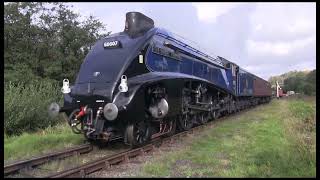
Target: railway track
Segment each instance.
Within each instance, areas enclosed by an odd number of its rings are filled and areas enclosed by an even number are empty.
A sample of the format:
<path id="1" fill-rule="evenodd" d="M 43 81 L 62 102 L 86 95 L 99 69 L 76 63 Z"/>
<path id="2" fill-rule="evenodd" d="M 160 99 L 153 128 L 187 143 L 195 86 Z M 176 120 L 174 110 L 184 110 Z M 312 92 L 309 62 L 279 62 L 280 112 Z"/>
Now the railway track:
<path id="1" fill-rule="evenodd" d="M 163 138 L 162 137 L 158 137 L 154 139 L 148 144 L 142 147 L 137 148 L 125 151 L 121 153 L 105 157 L 98 160 L 95 160 L 74 168 L 68 169 L 67 170 L 46 176 L 46 178 L 58 178 L 87 177 L 85 176 L 101 170 L 112 168 L 112 166 L 117 165 L 121 163 L 125 163 L 138 156 L 146 154 L 153 151 L 159 146 L 165 144 L 174 142 L 174 140 L 187 135 L 188 134 L 192 134 L 208 126 L 212 125 L 217 121 L 212 121 L 206 124 L 197 126 L 193 128 L 188 131 L 184 131 L 176 134 L 172 136 Z M 224 117 L 218 119 L 220 120 L 224 119 Z"/>
<path id="2" fill-rule="evenodd" d="M 85 145 L 75 146 L 77 147 L 68 148 L 68 149 L 52 153 L 47 154 L 37 157 L 32 158 L 30 159 L 18 161 L 7 165 L 4 165 L 4 175 L 6 176 L 17 172 L 22 169 L 29 167 L 34 167 L 45 163 L 53 160 L 62 159 L 67 157 L 90 152 L 93 148 L 92 145 L 88 144 L 83 144 Z"/>
<path id="3" fill-rule="evenodd" d="M 111 167 L 121 163 L 125 163 L 138 156 L 146 154 L 154 150 L 159 146 L 165 144 L 174 142 L 175 139 L 186 136 L 188 134 L 192 134 L 206 127 L 210 126 L 212 127 L 215 123 L 223 120 L 230 117 L 244 113 L 252 109 L 252 108 L 245 109 L 239 112 L 234 114 L 230 114 L 209 122 L 205 124 L 194 127 L 188 131 L 184 131 L 176 134 L 172 136 L 163 138 L 164 137 L 158 137 L 154 139 L 148 144 L 142 147 L 137 148 L 129 150 L 116 154 L 109 156 L 104 157 L 98 160 L 94 160 L 82 165 L 56 173 L 46 176 L 46 178 L 64 178 L 81 177 L 83 178 L 92 173 L 106 169 L 113 168 Z"/>
<path id="4" fill-rule="evenodd" d="M 157 148 L 157 145 L 170 142 L 175 138 L 181 137 L 186 135 L 186 134 L 190 133 L 189 131 L 185 131 L 174 135 L 170 137 L 164 138 L 159 137 L 154 139 L 148 144 L 142 147 L 137 148 L 133 149 L 117 154 L 102 158 L 96 161 L 92 161 L 80 166 L 60 172 L 47 176 L 45 177 L 48 178 L 64 178 L 69 177 L 85 177 L 85 176 L 98 171 L 101 170 L 110 168 L 114 165 L 127 162 L 131 159 L 137 157 L 137 156 L 145 154 L 152 151 Z"/>
<path id="5" fill-rule="evenodd" d="M 55 173 L 49 175 L 44 177 L 51 178 L 76 177 L 87 177 L 85 176 L 98 171 L 110 168 L 115 165 L 122 163 L 130 162 L 129 160 L 138 156 L 146 154 L 154 150 L 159 146 L 165 144 L 174 142 L 175 139 L 182 137 L 188 134 L 192 134 L 208 126 L 211 126 L 217 122 L 221 121 L 225 119 L 245 112 L 252 108 L 249 108 L 235 114 L 231 114 L 217 119 L 209 122 L 205 124 L 194 127 L 188 131 L 181 132 L 169 137 L 158 137 L 154 138 L 151 142 L 144 146 L 133 149 L 128 150 L 108 156 L 100 158 L 96 160 L 91 161 L 79 166 Z M 5 176 L 12 174 L 24 168 L 29 167 L 34 167 L 45 163 L 49 161 L 60 159 L 79 154 L 89 153 L 93 148 L 91 144 L 85 144 L 80 146 L 75 147 L 65 150 L 37 157 L 27 160 L 23 160 L 4 166 L 4 172 Z"/>

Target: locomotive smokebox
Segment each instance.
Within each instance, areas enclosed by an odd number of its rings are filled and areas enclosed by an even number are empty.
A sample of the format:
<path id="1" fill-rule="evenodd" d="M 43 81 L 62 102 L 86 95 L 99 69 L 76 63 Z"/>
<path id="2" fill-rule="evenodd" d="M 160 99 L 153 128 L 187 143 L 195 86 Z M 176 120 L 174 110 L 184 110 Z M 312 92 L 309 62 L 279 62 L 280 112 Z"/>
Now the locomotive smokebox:
<path id="1" fill-rule="evenodd" d="M 125 27 L 124 32 L 126 32 L 130 37 L 134 38 L 142 35 L 146 32 L 154 27 L 154 21 L 150 18 L 139 12 L 127 12 L 126 15 Z"/>

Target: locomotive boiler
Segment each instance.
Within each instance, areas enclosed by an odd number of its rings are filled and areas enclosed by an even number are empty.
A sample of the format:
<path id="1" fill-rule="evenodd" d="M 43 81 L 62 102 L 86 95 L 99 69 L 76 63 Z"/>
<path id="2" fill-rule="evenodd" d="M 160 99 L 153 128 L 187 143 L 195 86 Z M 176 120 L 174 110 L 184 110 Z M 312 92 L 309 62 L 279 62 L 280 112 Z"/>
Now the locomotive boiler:
<path id="1" fill-rule="evenodd" d="M 64 105 L 60 108 L 57 104 L 51 105 L 50 111 L 67 113 L 69 125 L 75 133 L 81 133 L 91 141 L 105 142 L 116 139 L 123 139 L 124 143 L 134 146 L 144 144 L 152 138 L 159 136 L 170 136 L 177 130 L 181 131 L 189 129 L 198 124 L 202 124 L 226 114 L 233 113 L 245 108 L 270 101 L 271 95 L 271 87 L 268 82 L 246 71 L 234 63 L 220 56 L 212 57 L 188 44 L 182 39 L 166 30 L 155 27 L 153 20 L 139 12 L 127 12 L 124 31 L 110 35 L 97 41 L 82 63 L 74 85 L 70 87 L 67 79 L 63 80 Z"/>

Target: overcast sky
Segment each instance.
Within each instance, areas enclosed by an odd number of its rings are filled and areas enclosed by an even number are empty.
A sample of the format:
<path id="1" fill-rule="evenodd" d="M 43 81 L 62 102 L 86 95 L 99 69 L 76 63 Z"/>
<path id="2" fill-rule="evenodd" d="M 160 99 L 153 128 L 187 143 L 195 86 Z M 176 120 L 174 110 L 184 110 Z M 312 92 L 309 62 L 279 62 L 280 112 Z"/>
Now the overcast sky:
<path id="1" fill-rule="evenodd" d="M 105 23 L 107 30 L 113 33 L 123 31 L 125 22 L 125 13 L 131 11 L 138 11 L 146 15 L 155 21 L 155 26 L 164 28 L 195 42 L 201 47 L 211 54 L 222 56 L 249 71 L 267 80 L 271 76 L 278 75 L 293 70 L 311 70 L 316 68 L 316 3 L 67 3 L 73 6 L 74 10 L 84 16 L 93 15 Z"/>

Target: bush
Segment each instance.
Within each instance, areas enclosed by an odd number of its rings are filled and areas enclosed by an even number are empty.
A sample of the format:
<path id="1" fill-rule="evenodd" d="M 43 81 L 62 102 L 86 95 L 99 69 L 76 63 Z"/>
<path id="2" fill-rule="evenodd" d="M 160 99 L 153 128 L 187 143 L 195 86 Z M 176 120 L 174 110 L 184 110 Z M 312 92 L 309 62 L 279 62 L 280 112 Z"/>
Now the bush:
<path id="1" fill-rule="evenodd" d="M 52 118 L 48 116 L 48 107 L 50 103 L 55 102 L 62 103 L 63 98 L 58 82 L 50 80 L 42 80 L 40 81 L 35 81 L 31 82 L 26 85 L 19 83 L 14 83 L 10 82 L 5 84 L 4 106 L 4 130 L 5 134 L 10 135 L 18 135 L 25 131 L 30 132 L 34 131 L 38 129 L 43 129 L 49 126 L 53 126 L 59 121 L 59 117 Z"/>

